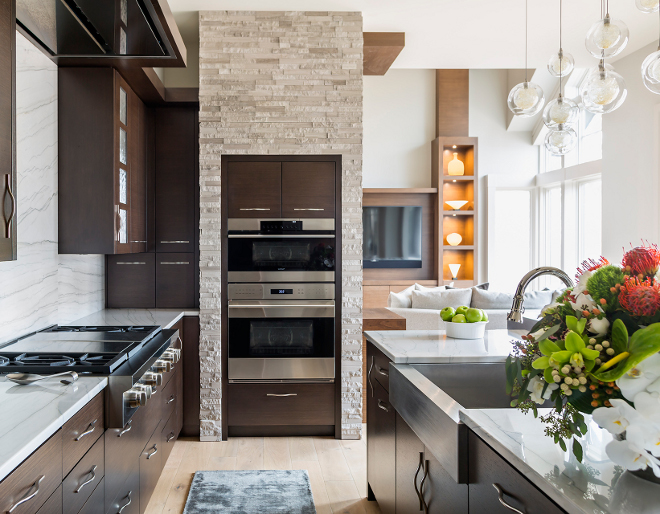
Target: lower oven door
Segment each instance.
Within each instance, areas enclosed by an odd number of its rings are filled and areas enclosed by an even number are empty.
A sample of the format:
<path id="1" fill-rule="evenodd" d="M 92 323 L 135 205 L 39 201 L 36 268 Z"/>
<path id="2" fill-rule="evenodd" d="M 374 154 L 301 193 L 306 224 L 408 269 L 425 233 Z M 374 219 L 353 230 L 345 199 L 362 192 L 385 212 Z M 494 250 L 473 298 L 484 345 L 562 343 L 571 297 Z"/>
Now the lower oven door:
<path id="1" fill-rule="evenodd" d="M 335 340 L 335 301 L 243 301 L 229 303 L 228 338 L 228 378 L 230 382 L 290 381 L 313 382 L 321 381 L 330 382 L 335 378 L 334 350 Z"/>

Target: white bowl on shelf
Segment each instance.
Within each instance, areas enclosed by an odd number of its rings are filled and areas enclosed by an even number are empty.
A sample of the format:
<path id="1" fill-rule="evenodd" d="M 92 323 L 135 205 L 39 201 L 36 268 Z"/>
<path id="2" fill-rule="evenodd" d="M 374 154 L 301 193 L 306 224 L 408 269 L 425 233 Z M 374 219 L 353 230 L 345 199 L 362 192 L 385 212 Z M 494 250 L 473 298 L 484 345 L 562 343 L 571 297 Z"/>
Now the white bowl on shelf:
<path id="1" fill-rule="evenodd" d="M 485 331 L 488 321 L 485 321 L 473 323 L 454 323 L 450 321 L 445 323 L 447 337 L 459 339 L 481 339 L 485 336 Z"/>

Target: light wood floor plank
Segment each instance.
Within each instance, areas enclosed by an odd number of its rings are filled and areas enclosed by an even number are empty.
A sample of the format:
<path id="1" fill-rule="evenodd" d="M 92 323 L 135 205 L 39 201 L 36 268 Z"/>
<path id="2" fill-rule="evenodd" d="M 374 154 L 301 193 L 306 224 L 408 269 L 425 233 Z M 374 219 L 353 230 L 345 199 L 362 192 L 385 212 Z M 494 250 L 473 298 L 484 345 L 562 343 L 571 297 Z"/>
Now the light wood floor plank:
<path id="1" fill-rule="evenodd" d="M 348 481 L 338 481 L 326 480 L 326 488 L 331 504 L 333 514 L 366 514 L 366 512 L 355 484 L 352 480 Z"/>
<path id="2" fill-rule="evenodd" d="M 318 459 L 315 448 L 313 439 L 310 437 L 289 437 L 289 445 L 291 460 L 310 461 L 317 461 Z"/>
<path id="3" fill-rule="evenodd" d="M 314 441 L 319 463 L 325 480 L 340 481 L 352 481 L 353 479 L 340 445 L 338 440 L 326 438 L 315 438 Z"/>
<path id="4" fill-rule="evenodd" d="M 266 437 L 264 440 L 264 469 L 281 470 L 286 470 L 291 469 L 291 458 L 289 446 L 289 439 L 286 437 Z"/>
<path id="5" fill-rule="evenodd" d="M 308 471 L 313 496 L 317 512 L 317 514 L 332 514 L 332 511 L 322 474 L 319 462 L 315 460 L 311 461 L 294 461 L 292 463 L 292 469 L 304 469 Z"/>
<path id="6" fill-rule="evenodd" d="M 237 457 L 213 457 L 212 455 L 206 469 L 209 470 L 236 470 Z"/>
<path id="7" fill-rule="evenodd" d="M 363 498 L 367 496 L 367 474 L 366 451 L 366 446 L 357 441 L 342 441 L 342 443 L 351 443 L 349 444 L 342 444 L 342 450 L 354 481 L 360 494 Z"/>
<path id="8" fill-rule="evenodd" d="M 199 470 L 205 470 L 210 456 L 206 443 L 195 441 L 188 441 L 185 452 L 177 471 L 174 481 L 163 510 L 163 513 L 170 514 L 178 514 L 182 512 L 186 501 L 191 482 L 195 472 Z"/>
<path id="9" fill-rule="evenodd" d="M 211 457 L 237 457 L 238 439 L 236 438 L 231 438 L 226 441 L 207 443 L 210 448 Z"/>
<path id="10" fill-rule="evenodd" d="M 185 453 L 187 446 L 187 441 L 180 440 L 176 442 L 168 459 L 147 507 L 144 514 L 159 514 L 163 512 L 169 495 L 172 489 L 176 474 Z"/>
<path id="11" fill-rule="evenodd" d="M 245 437 L 243 438 L 237 438 L 237 455 L 236 470 L 257 470 L 264 469 L 264 439 L 256 437 L 254 438 Z"/>

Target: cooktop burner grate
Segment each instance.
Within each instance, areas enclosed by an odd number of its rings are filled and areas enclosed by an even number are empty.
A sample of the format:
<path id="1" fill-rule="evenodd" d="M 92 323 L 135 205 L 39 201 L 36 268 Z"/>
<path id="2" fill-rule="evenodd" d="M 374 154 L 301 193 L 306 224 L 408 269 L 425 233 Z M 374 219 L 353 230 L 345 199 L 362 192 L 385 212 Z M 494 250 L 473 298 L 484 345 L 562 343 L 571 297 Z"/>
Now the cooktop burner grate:
<path id="1" fill-rule="evenodd" d="M 43 366 L 73 366 L 76 362 L 75 358 L 63 355 L 46 354 L 40 355 L 34 355 L 22 354 L 15 358 L 13 362 L 17 365 L 23 365 L 30 366 L 28 365 Z"/>
<path id="2" fill-rule="evenodd" d="M 0 355 L 0 366 L 4 366 L 9 363 L 9 359 L 6 357 Z"/>

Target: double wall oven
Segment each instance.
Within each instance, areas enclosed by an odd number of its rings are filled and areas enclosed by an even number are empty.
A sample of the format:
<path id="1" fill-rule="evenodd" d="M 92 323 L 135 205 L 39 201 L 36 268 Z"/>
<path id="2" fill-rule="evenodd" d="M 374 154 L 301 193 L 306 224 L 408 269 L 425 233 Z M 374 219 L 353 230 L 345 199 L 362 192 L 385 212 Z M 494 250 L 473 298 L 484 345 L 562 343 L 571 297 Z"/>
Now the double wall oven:
<path id="1" fill-rule="evenodd" d="M 333 382 L 335 378 L 335 265 L 336 252 L 334 219 L 230 219 L 228 221 L 228 382 Z"/>

